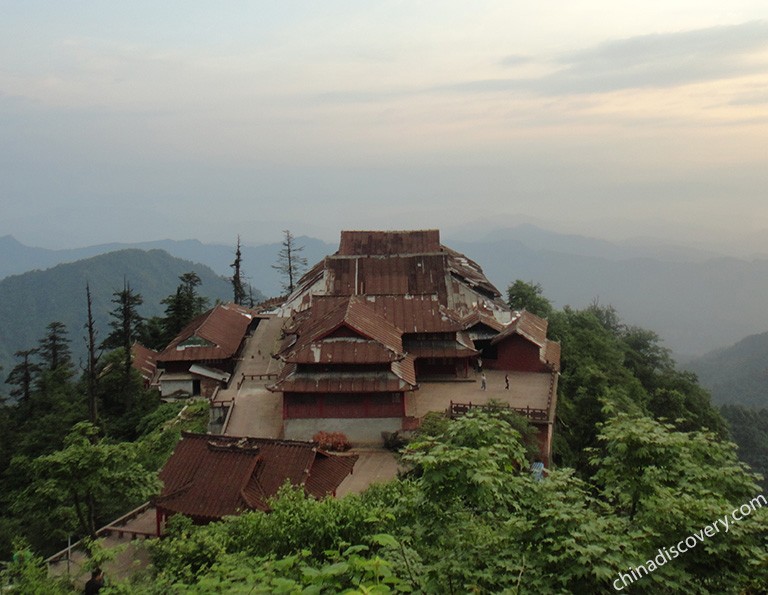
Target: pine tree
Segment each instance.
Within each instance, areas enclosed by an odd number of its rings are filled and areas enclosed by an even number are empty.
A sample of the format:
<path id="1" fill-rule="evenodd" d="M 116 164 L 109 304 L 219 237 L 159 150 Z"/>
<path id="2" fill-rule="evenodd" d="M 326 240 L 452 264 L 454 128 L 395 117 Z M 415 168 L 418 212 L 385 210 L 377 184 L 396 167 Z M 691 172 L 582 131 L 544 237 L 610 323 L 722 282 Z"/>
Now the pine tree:
<path id="1" fill-rule="evenodd" d="M 238 235 L 234 262 L 230 266 L 233 270 L 233 276 L 231 280 L 233 288 L 233 300 L 237 305 L 245 305 L 247 294 L 242 279 L 241 268 L 242 260 L 240 236 Z"/>
<path id="2" fill-rule="evenodd" d="M 163 322 L 164 338 L 167 345 L 191 320 L 205 311 L 208 306 L 208 299 L 199 295 L 196 288 L 201 284 L 200 277 L 194 272 L 183 273 L 179 278 L 181 283 L 177 288 L 176 293 L 164 299 L 161 303 L 166 305 L 166 316 Z"/>
<path id="3" fill-rule="evenodd" d="M 62 371 L 71 375 L 72 371 L 72 366 L 71 351 L 69 345 L 70 341 L 67 337 L 68 332 L 65 325 L 61 322 L 55 321 L 46 326 L 47 334 L 39 342 L 39 354 L 43 364 L 43 368 L 48 371 Z"/>
<path id="4" fill-rule="evenodd" d="M 141 334 L 143 319 L 137 312 L 137 307 L 144 303 L 141 294 L 134 292 L 127 281 L 124 281 L 124 290 L 114 292 L 112 302 L 116 308 L 109 313 L 113 319 L 110 323 L 112 331 L 102 343 L 101 348 L 112 349 L 122 348 L 124 352 L 123 369 L 127 379 L 130 375 L 132 360 L 132 346 Z"/>
<path id="5" fill-rule="evenodd" d="M 40 371 L 40 367 L 31 360 L 32 356 L 37 353 L 38 349 L 25 350 L 15 351 L 14 357 L 22 359 L 11 371 L 5 381 L 7 383 L 16 387 L 10 391 L 10 395 L 16 398 L 23 404 L 29 403 L 34 383 L 37 375 Z"/>
<path id="6" fill-rule="evenodd" d="M 284 230 L 284 239 L 282 243 L 282 247 L 278 254 L 277 264 L 271 266 L 280 272 L 284 279 L 281 284 L 284 291 L 288 294 L 292 293 L 297 282 L 307 265 L 307 260 L 299 254 L 304 250 L 304 246 L 298 246 L 292 233 L 288 230 Z"/>
<path id="7" fill-rule="evenodd" d="M 86 284 L 87 308 L 87 321 L 86 326 L 87 334 L 86 341 L 88 352 L 88 361 L 86 371 L 86 386 L 89 416 L 89 421 L 94 424 L 98 422 L 97 385 L 97 365 L 99 356 L 96 352 L 96 333 L 92 313 L 92 302 L 89 284 Z"/>

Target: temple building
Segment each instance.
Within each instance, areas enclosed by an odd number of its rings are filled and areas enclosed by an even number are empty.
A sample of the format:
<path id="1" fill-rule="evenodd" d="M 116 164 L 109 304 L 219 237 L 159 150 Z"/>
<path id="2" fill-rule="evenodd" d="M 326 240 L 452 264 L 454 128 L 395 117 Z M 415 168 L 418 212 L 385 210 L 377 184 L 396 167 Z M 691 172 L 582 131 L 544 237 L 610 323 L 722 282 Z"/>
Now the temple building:
<path id="1" fill-rule="evenodd" d="M 548 461 L 551 444 L 560 356 L 559 345 L 546 338 L 547 321 L 530 313 L 511 310 L 477 263 L 440 243 L 439 230 L 412 231 L 342 231 L 339 250 L 311 268 L 277 312 L 287 319 L 275 355 L 283 366 L 269 390 L 283 394 L 283 431 L 286 438 L 306 440 L 319 430 L 344 432 L 352 441 L 365 442 L 381 441 L 381 433 L 415 428 L 428 411 L 452 409 L 461 410 L 493 400 L 503 402 L 528 417 L 539 429 L 542 458 Z"/>
<path id="2" fill-rule="evenodd" d="M 259 323 L 260 319 L 252 310 L 232 303 L 218 304 L 188 323 L 164 350 L 153 356 L 158 375 L 156 381 L 164 398 L 176 395 L 213 397 L 216 390 L 228 385 L 247 337 Z"/>

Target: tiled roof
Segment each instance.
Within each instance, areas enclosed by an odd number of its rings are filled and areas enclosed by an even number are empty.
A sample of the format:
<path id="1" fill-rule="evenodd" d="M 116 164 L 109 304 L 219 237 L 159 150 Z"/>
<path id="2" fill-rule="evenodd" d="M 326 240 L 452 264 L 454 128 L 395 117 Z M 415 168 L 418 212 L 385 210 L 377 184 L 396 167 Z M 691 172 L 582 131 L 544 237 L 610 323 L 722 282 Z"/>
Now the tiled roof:
<path id="1" fill-rule="evenodd" d="M 285 380 L 279 381 L 269 390 L 287 392 L 310 393 L 369 393 L 413 391 L 414 387 L 391 373 L 382 376 L 371 373 L 363 374 L 348 373 L 344 374 L 327 374 L 319 373 L 314 375 L 288 376 Z"/>
<path id="2" fill-rule="evenodd" d="M 463 345 L 455 340 L 420 340 L 407 343 L 407 350 L 409 354 L 416 358 L 464 358 L 478 355 L 478 351 Z"/>
<path id="3" fill-rule="evenodd" d="M 184 433 L 173 454 L 159 474 L 164 486 L 162 493 L 154 500 L 157 506 L 165 510 L 203 519 L 213 520 L 246 510 L 268 510 L 268 501 L 286 480 L 304 487 L 307 493 L 318 498 L 331 494 L 351 471 L 357 456 L 337 457 L 317 450 L 317 445 L 313 443 L 257 438 L 244 438 Z"/>
<path id="4" fill-rule="evenodd" d="M 234 356 L 240 345 L 255 314 L 252 310 L 235 304 L 220 304 L 191 321 L 179 334 L 157 357 L 157 362 L 178 361 L 223 360 Z"/>
<path id="5" fill-rule="evenodd" d="M 294 312 L 313 307 L 317 295 L 334 296 L 397 296 L 407 299 L 416 296 L 428 296 L 437 300 L 440 305 L 456 311 L 458 317 L 464 316 L 483 304 L 505 314 L 509 311 L 498 290 L 486 277 L 478 264 L 460 253 L 441 245 L 438 230 L 420 230 L 416 231 L 342 231 L 339 251 L 319 262 L 299 281 L 297 288 L 284 304 L 285 312 Z"/>
<path id="6" fill-rule="evenodd" d="M 157 370 L 156 359 L 158 355 L 157 351 L 145 347 L 137 342 L 132 345 L 132 365 L 141 375 L 144 380 L 148 382 L 152 381 Z"/>
<path id="7" fill-rule="evenodd" d="M 439 254 L 400 255 L 396 254 L 386 257 L 363 257 L 341 258 L 331 257 L 326 259 L 327 289 L 331 295 L 402 295 L 435 294 L 445 296 L 446 284 L 447 256 Z"/>
<path id="8" fill-rule="evenodd" d="M 394 231 L 342 231 L 338 255 L 346 256 L 353 255 L 381 255 L 404 254 L 415 254 L 439 252 L 441 248 L 439 230 L 430 230 Z"/>
<path id="9" fill-rule="evenodd" d="M 298 339 L 290 348 L 292 352 L 297 352 L 314 342 L 324 339 L 339 329 L 343 326 L 352 329 L 361 336 L 378 343 L 385 348 L 397 354 L 403 354 L 401 332 L 385 318 L 374 311 L 360 298 L 351 298 L 337 302 L 328 310 L 319 309 L 315 311 L 313 306 L 308 315 L 301 316 L 297 326 Z M 290 355 L 286 355 L 286 359 L 291 359 Z"/>
<path id="10" fill-rule="evenodd" d="M 490 297 L 498 298 L 502 295 L 497 288 L 486 278 L 479 264 L 462 254 L 447 247 L 443 247 L 448 257 L 447 261 L 450 273 L 458 278 L 469 287 L 480 290 Z"/>
<path id="11" fill-rule="evenodd" d="M 484 325 L 497 332 L 501 332 L 505 329 L 505 325 L 499 321 L 491 314 L 475 309 L 461 321 L 463 329 L 469 329 L 480 324 Z"/>
<path id="12" fill-rule="evenodd" d="M 541 361 L 550 365 L 552 370 L 559 371 L 560 367 L 561 348 L 558 342 L 548 340 L 546 336 L 547 332 L 548 324 L 547 320 L 541 318 L 529 312 L 522 310 L 519 314 L 507 328 L 492 339 L 491 344 L 497 344 L 512 335 L 516 334 L 524 337 L 539 347 Z"/>
<path id="13" fill-rule="evenodd" d="M 404 333 L 428 333 L 457 331 L 463 328 L 456 314 L 441 304 L 436 295 L 409 295 L 403 296 L 383 295 L 365 296 L 365 302 L 380 315 L 389 321 Z"/>
<path id="14" fill-rule="evenodd" d="M 388 363 L 402 358 L 402 355 L 395 352 L 374 341 L 364 339 L 346 338 L 333 339 L 306 344 L 301 348 L 291 352 L 285 359 L 299 364 L 318 363 L 374 364 L 379 363 Z"/>
<path id="15" fill-rule="evenodd" d="M 496 344 L 511 335 L 516 334 L 523 336 L 540 347 L 544 347 L 547 340 L 546 336 L 548 324 L 546 320 L 535 315 L 523 309 L 519 314 L 512 322 L 511 324 L 494 338 L 491 343 Z"/>
<path id="16" fill-rule="evenodd" d="M 547 340 L 544 357 L 546 362 L 552 366 L 555 371 L 560 371 L 561 351 L 561 346 L 559 342 Z"/>
<path id="17" fill-rule="evenodd" d="M 395 374 L 410 386 L 405 390 L 412 390 L 416 388 L 415 357 L 409 353 L 405 358 L 392 364 L 392 369 Z"/>
<path id="18" fill-rule="evenodd" d="M 300 372 L 295 364 L 289 363 L 284 366 L 276 383 L 266 388 L 272 391 L 295 392 L 358 393 L 379 392 L 398 392 L 415 390 L 416 384 L 414 361 L 410 355 L 402 360 L 392 363 L 390 370 L 374 371 L 332 371 Z"/>

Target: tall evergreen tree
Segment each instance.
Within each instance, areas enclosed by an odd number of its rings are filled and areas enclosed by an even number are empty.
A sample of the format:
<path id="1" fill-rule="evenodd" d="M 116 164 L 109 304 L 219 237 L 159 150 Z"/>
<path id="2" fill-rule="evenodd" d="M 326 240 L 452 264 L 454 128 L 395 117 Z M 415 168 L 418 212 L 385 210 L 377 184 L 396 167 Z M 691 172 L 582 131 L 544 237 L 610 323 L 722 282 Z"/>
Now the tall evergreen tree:
<path id="1" fill-rule="evenodd" d="M 166 305 L 166 315 L 163 321 L 164 339 L 166 344 L 172 340 L 191 320 L 205 311 L 208 306 L 208 299 L 197 294 L 197 288 L 201 283 L 200 277 L 194 272 L 189 272 L 178 276 L 181 282 L 174 294 L 164 299 L 162 303 Z"/>
<path id="2" fill-rule="evenodd" d="M 29 403 L 36 377 L 40 370 L 40 367 L 32 361 L 31 357 L 37 353 L 37 349 L 24 350 L 16 351 L 14 357 L 22 359 L 11 371 L 5 381 L 9 384 L 16 387 L 10 391 L 10 395 L 22 403 Z"/>
<path id="3" fill-rule="evenodd" d="M 71 374 L 72 363 L 71 352 L 69 345 L 70 341 L 67 336 L 68 332 L 65 325 L 61 322 L 57 321 L 53 321 L 46 327 L 47 333 L 39 342 L 39 353 L 44 369 L 48 371 L 55 371 L 60 370 L 69 372 Z"/>
<path id="4" fill-rule="evenodd" d="M 124 280 L 123 290 L 114 292 L 111 302 L 116 305 L 109 315 L 114 319 L 110 321 L 111 332 L 101 344 L 101 348 L 112 349 L 123 348 L 123 369 L 126 379 L 130 376 L 132 361 L 132 346 L 141 334 L 143 319 L 137 312 L 137 307 L 143 304 L 142 295 L 132 290 L 128 281 Z"/>
<path id="5" fill-rule="evenodd" d="M 233 275 L 231 280 L 233 288 L 233 300 L 236 304 L 243 305 L 246 303 L 247 294 L 242 279 L 241 264 L 242 266 L 242 258 L 240 236 L 238 235 L 234 262 L 230 266 L 233 270 Z"/>
<path id="6" fill-rule="evenodd" d="M 87 321 L 86 326 L 87 334 L 86 341 L 88 352 L 88 359 L 86 371 L 86 386 L 89 416 L 89 420 L 92 424 L 96 424 L 98 420 L 97 389 L 97 372 L 96 367 L 98 362 L 99 356 L 96 352 L 96 333 L 92 313 L 92 302 L 89 283 L 86 284 L 87 307 Z"/>
<path id="7" fill-rule="evenodd" d="M 278 254 L 277 263 L 271 267 L 280 272 L 283 277 L 282 286 L 283 290 L 288 294 L 293 292 L 295 285 L 307 265 L 307 259 L 299 254 L 303 251 L 304 247 L 297 244 L 295 238 L 289 230 L 283 230 L 284 237 L 281 249 Z"/>

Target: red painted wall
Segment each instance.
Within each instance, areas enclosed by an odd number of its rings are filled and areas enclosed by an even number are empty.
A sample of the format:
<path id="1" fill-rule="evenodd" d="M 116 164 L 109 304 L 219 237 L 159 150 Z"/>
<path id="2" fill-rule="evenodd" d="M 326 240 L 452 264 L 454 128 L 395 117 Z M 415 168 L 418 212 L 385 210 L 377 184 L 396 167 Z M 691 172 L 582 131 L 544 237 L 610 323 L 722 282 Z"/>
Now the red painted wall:
<path id="1" fill-rule="evenodd" d="M 283 419 L 334 418 L 378 418 L 405 417 L 403 393 L 397 393 L 324 394 L 298 393 L 285 392 L 284 397 Z"/>
<path id="2" fill-rule="evenodd" d="M 497 360 L 487 360 L 487 366 L 496 369 L 514 371 L 539 372 L 547 371 L 547 367 L 540 360 L 540 347 L 520 335 L 512 335 L 505 340 L 497 344 Z"/>

